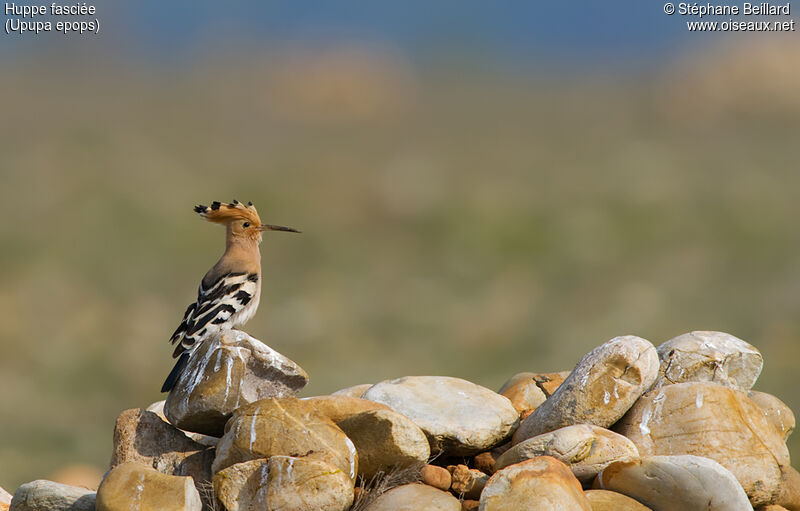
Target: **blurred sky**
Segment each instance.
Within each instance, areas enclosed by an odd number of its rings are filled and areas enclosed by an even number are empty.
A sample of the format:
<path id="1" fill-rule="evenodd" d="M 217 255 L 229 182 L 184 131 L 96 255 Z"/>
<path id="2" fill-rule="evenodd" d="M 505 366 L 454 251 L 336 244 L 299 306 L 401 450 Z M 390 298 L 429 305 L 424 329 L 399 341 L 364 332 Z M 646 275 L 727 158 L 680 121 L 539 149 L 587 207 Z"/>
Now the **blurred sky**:
<path id="1" fill-rule="evenodd" d="M 681 16 L 666 16 L 661 3 L 623 0 L 609 4 L 563 2 L 485 1 L 472 0 L 431 2 L 421 1 L 390 2 L 344 1 L 295 2 L 291 1 L 247 2 L 176 1 L 168 2 L 146 0 L 134 2 L 94 2 L 101 24 L 100 39 L 119 43 L 104 48 L 134 54 L 167 64 L 239 44 L 296 41 L 313 44 L 352 39 L 388 46 L 404 53 L 418 64 L 425 64 L 438 52 L 470 54 L 478 58 L 489 56 L 494 63 L 515 66 L 548 63 L 567 72 L 586 71 L 587 65 L 601 70 L 613 66 L 650 65 L 677 49 L 720 36 L 687 32 Z M 57 34 L 31 35 L 2 37 L 0 51 L 7 57 L 43 47 L 57 51 L 65 36 Z M 69 36 L 71 42 L 95 46 L 98 36 Z"/>

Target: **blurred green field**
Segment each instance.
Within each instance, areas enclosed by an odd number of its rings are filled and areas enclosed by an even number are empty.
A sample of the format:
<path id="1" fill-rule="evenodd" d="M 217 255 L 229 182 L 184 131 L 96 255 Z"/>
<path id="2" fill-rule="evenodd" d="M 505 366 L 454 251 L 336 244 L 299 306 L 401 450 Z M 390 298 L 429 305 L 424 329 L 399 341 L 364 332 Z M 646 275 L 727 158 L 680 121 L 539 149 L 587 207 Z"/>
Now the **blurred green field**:
<path id="1" fill-rule="evenodd" d="M 167 340 L 195 293 L 200 278 L 223 250 L 223 230 L 198 219 L 193 204 L 236 199 L 255 202 L 264 221 L 301 228 L 303 235 L 269 234 L 263 243 L 264 287 L 260 311 L 245 329 L 302 365 L 312 377 L 304 396 L 326 393 L 351 385 L 413 374 L 455 375 L 495 389 L 514 372 L 568 370 L 593 347 L 616 335 L 637 334 L 657 344 L 692 329 L 725 330 L 755 345 L 764 355 L 766 368 L 756 388 L 772 393 L 800 412 L 800 199 L 800 48 L 794 38 L 787 44 L 734 46 L 686 56 L 648 69 L 610 74 L 542 75 L 531 69 L 510 72 L 476 60 L 416 67 L 396 55 L 353 46 L 320 52 L 279 51 L 208 59 L 173 68 L 99 60 L 76 67 L 46 60 L 7 60 L 0 78 L 4 122 L 0 123 L 0 187 L 3 191 L 0 230 L 0 486 L 10 489 L 75 461 L 106 468 L 116 414 L 163 398 L 157 391 L 172 364 Z M 800 439 L 790 444 L 795 457 L 800 456 Z"/>

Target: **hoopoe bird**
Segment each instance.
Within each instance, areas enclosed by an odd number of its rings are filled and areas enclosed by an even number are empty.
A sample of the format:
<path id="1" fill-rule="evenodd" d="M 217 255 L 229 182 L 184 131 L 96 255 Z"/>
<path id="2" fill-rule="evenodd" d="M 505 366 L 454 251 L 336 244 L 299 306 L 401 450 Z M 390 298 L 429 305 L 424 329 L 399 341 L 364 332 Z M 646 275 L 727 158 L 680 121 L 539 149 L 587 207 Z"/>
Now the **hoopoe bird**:
<path id="1" fill-rule="evenodd" d="M 172 358 L 180 357 L 160 390 L 165 393 L 172 389 L 189 361 L 191 353 L 206 339 L 214 336 L 221 331 L 241 326 L 254 316 L 260 301 L 261 283 L 261 266 L 259 245 L 262 240 L 262 233 L 267 230 L 293 232 L 301 232 L 292 228 L 262 223 L 256 210 L 251 202 L 245 205 L 236 200 L 231 203 L 212 202 L 211 206 L 197 205 L 193 210 L 208 221 L 226 225 L 226 244 L 225 251 L 219 260 L 204 276 L 199 286 L 197 300 L 188 306 L 182 321 L 170 338 L 170 343 L 176 344 Z"/>

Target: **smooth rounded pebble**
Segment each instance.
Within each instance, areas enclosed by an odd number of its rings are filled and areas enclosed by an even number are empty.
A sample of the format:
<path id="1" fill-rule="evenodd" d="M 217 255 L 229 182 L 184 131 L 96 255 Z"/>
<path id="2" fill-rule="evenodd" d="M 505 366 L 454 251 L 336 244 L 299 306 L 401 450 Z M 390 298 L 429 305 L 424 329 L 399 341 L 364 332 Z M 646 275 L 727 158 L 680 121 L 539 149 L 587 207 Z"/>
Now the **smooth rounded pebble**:
<path id="1" fill-rule="evenodd" d="M 480 511 L 517 511 L 521 510 L 532 511 L 591 511 L 590 503 L 582 491 L 581 485 L 566 465 L 548 455 L 515 464 L 497 472 L 487 481 L 480 498 Z"/>
<path id="2" fill-rule="evenodd" d="M 384 404 L 413 421 L 425 432 L 433 453 L 441 451 L 449 455 L 471 455 L 488 449 L 506 439 L 517 425 L 519 415 L 508 399 L 486 388 L 462 379 L 442 376 L 411 376 L 382 382 L 373 386 L 364 393 L 363 397 Z"/>
<path id="3" fill-rule="evenodd" d="M 420 469 L 421 482 L 441 490 L 446 491 L 450 489 L 452 478 L 450 472 L 444 468 L 434 465 L 427 464 Z"/>
<path id="4" fill-rule="evenodd" d="M 635 336 L 622 336 L 613 339 L 596 348 L 584 356 L 567 378 L 550 397 L 524 420 L 513 436 L 513 444 L 517 444 L 529 438 L 573 424 L 591 424 L 606 428 L 615 423 L 652 384 L 655 380 L 659 365 L 658 356 L 654 347 L 650 342 Z"/>
<path id="5" fill-rule="evenodd" d="M 639 453 L 633 442 L 627 438 L 610 430 L 587 424 L 580 424 L 562 428 L 530 438 L 514 446 L 499 457 L 496 463 L 496 469 L 501 469 L 507 466 L 540 456 L 551 456 L 568 465 L 580 482 L 589 483 L 603 469 L 614 461 L 627 461 L 638 457 Z"/>
<path id="6" fill-rule="evenodd" d="M 359 460 L 358 474 L 368 480 L 375 476 L 380 472 L 387 473 L 394 468 L 425 464 L 430 456 L 430 448 L 426 437 L 422 430 L 412 421 L 399 413 L 387 409 L 366 411 L 352 416 L 338 423 L 339 426 L 355 446 Z"/>
<path id="7" fill-rule="evenodd" d="M 513 376 L 503 384 L 498 393 L 508 398 L 514 407 L 520 414 L 532 411 L 544 402 L 548 397 L 539 386 L 535 378 L 536 373 L 524 372 Z"/>
<path id="8" fill-rule="evenodd" d="M 167 475 L 135 462 L 128 462 L 115 467 L 107 473 L 97 492 L 96 511 L 129 511 L 133 509 L 140 511 L 201 511 L 202 507 L 200 496 L 191 477 L 186 477 Z"/>
<path id="9" fill-rule="evenodd" d="M 594 485 L 599 489 L 607 489 L 627 495 L 657 511 L 751 511 L 752 507 L 746 494 L 733 475 L 717 462 L 703 457 L 688 455 L 676 456 L 652 456 L 626 462 L 613 463 L 599 474 Z"/>
<path id="10" fill-rule="evenodd" d="M 584 492 L 591 505 L 592 511 L 651 511 L 651 509 L 634 499 L 620 493 L 607 490 L 597 489 L 593 489 Z"/>
<path id="11" fill-rule="evenodd" d="M 450 494 L 424 484 L 407 484 L 395 488 L 383 494 L 366 507 L 364 511 L 461 511 L 461 502 Z"/>

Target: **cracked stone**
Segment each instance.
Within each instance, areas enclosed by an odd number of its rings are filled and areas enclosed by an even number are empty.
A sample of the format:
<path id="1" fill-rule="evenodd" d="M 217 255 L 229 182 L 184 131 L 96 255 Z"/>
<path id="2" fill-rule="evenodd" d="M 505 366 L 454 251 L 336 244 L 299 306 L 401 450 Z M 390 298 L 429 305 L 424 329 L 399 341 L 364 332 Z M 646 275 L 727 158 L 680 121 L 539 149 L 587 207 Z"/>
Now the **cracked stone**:
<path id="1" fill-rule="evenodd" d="M 613 339 L 596 348 L 582 358 L 575 368 L 550 398 L 532 412 L 522 423 L 513 436 L 512 444 L 517 444 L 529 438 L 573 424 L 590 424 L 606 428 L 615 423 L 654 382 L 658 372 L 659 362 L 655 347 L 647 340 L 634 336 L 622 336 Z"/>

